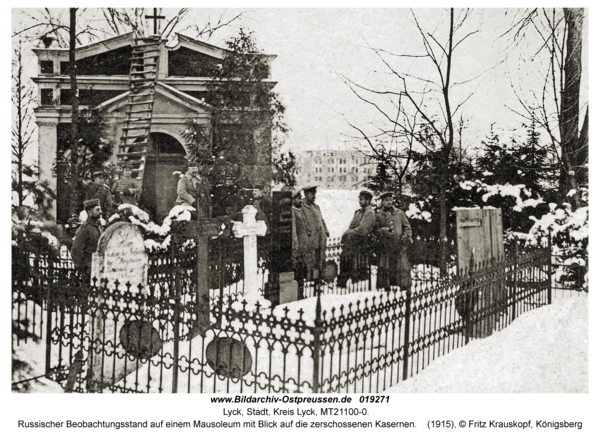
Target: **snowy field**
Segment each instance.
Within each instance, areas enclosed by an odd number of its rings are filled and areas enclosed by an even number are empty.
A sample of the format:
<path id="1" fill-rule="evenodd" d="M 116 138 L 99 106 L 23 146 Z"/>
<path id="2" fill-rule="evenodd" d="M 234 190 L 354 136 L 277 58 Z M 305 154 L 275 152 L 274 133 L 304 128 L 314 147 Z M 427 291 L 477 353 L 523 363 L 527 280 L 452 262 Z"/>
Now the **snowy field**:
<path id="1" fill-rule="evenodd" d="M 552 304 L 523 314 L 508 327 L 486 339 L 472 341 L 466 346 L 436 360 L 414 377 L 391 388 L 386 392 L 395 393 L 588 393 L 588 298 L 583 296 L 559 299 Z"/>
<path id="2" fill-rule="evenodd" d="M 509 326 L 485 339 L 473 340 L 466 346 L 458 348 L 435 360 L 413 377 L 390 388 L 401 371 L 401 363 L 391 366 L 383 378 L 359 379 L 348 387 L 350 391 L 365 392 L 386 389 L 390 392 L 445 393 L 565 393 L 588 392 L 588 302 L 586 294 L 578 296 L 554 299 L 553 304 L 522 314 Z M 265 391 L 269 375 L 286 376 L 286 390 L 296 390 L 299 382 L 306 392 L 312 379 L 312 359 L 303 342 L 297 347 L 292 344 L 285 355 L 282 351 L 282 342 L 271 341 L 271 349 L 264 340 L 255 346 L 249 336 L 244 341 L 256 359 L 254 371 L 258 371 L 256 380 L 249 373 L 244 379 L 243 392 Z M 240 381 L 236 385 L 230 380 L 198 373 L 201 354 L 215 335 L 224 336 L 223 330 L 210 331 L 204 342 L 199 338 L 180 344 L 180 355 L 192 358 L 191 368 L 179 374 L 179 392 L 198 392 L 202 386 L 205 392 L 240 392 Z M 389 353 L 400 349 L 398 334 L 392 339 L 384 334 L 366 338 L 358 337 L 345 347 L 323 347 L 323 373 L 326 380 L 330 371 L 359 359 L 359 363 L 368 363 L 379 348 L 386 348 Z M 161 366 L 146 365 L 127 378 L 129 388 L 136 379 L 145 388 L 148 383 L 150 392 L 171 392 L 172 373 Z M 19 380 L 42 375 L 44 371 L 45 343 L 30 341 L 15 347 L 16 357 L 29 362 L 31 370 L 18 376 Z M 314 326 L 316 298 L 312 298 L 276 307 L 274 314 L 282 317 L 287 306 L 287 316 L 295 321 L 302 312 L 306 326 Z M 323 295 L 322 306 L 328 313 L 343 306 L 347 315 L 349 304 L 367 300 L 379 299 L 380 293 L 368 292 L 343 296 Z M 31 392 L 62 392 L 59 385 L 46 379 L 31 381 Z M 168 342 L 160 353 L 163 358 L 172 357 L 173 344 Z M 402 324 L 398 323 L 391 329 L 396 333 L 402 333 Z"/>

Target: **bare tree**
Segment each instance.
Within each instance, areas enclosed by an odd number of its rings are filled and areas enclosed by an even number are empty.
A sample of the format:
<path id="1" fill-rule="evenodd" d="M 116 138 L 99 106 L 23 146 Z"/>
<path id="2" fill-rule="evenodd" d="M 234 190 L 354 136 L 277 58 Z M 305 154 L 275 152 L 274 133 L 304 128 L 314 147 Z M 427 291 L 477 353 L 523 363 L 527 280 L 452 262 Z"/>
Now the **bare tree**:
<path id="1" fill-rule="evenodd" d="M 68 23 L 65 23 L 64 10 L 53 10 L 46 8 L 37 10 L 27 10 L 22 12 L 31 24 L 13 33 L 13 37 L 21 36 L 27 39 L 41 39 L 54 38 L 57 42 L 58 46 L 69 47 L 69 70 L 72 100 L 72 108 L 70 170 L 70 192 L 72 193 L 69 211 L 71 216 L 76 216 L 80 209 L 79 191 L 81 162 L 84 157 L 78 146 L 79 100 L 75 51 L 77 46 L 95 41 L 105 37 L 133 31 L 140 36 L 145 34 L 144 29 L 146 17 L 144 8 L 121 9 L 113 8 L 108 8 L 100 10 L 75 8 L 70 8 Z M 240 13 L 226 20 L 223 13 L 215 22 L 207 21 L 202 28 L 197 25 L 188 26 L 191 32 L 196 32 L 196 37 L 201 36 L 210 37 L 218 30 L 229 25 L 243 15 Z M 162 30 L 161 35 L 166 38 L 180 25 L 189 12 L 185 7 L 177 11 Z M 99 18 L 95 18 L 99 11 L 103 15 Z"/>
<path id="2" fill-rule="evenodd" d="M 576 8 L 562 9 L 533 9 L 521 13 L 515 23 L 506 34 L 511 35 L 516 43 L 520 43 L 532 31 L 541 41 L 532 58 L 527 57 L 523 62 L 529 64 L 533 58 L 541 58 L 544 66 L 541 72 L 541 90 L 524 91 L 521 84 L 516 91 L 523 111 L 515 111 L 525 118 L 533 121 L 543 127 L 550 140 L 555 156 L 555 166 L 560 173 L 559 180 L 559 190 L 561 198 L 565 199 L 568 192 L 574 191 L 575 204 L 578 209 L 582 204 L 578 188 L 588 184 L 588 102 L 581 102 L 582 46 L 582 32 L 585 10 Z"/>
<path id="3" fill-rule="evenodd" d="M 474 79 L 458 82 L 454 80 L 452 75 L 454 59 L 459 46 L 467 39 L 479 30 L 465 31 L 463 26 L 470 14 L 470 9 L 458 12 L 451 8 L 448 12 L 447 30 L 441 35 L 424 29 L 414 13 L 412 14 L 417 31 L 422 43 L 423 52 L 418 54 L 395 54 L 379 49 L 374 49 L 378 56 L 398 85 L 381 90 L 362 86 L 345 77 L 347 83 L 358 98 L 375 109 L 385 122 L 385 127 L 377 129 L 377 133 L 368 135 L 364 129 L 352 125 L 370 145 L 374 158 L 385 159 L 392 166 L 400 183 L 408 168 L 414 148 L 417 145 L 433 157 L 436 164 L 434 171 L 439 205 L 440 223 L 439 236 L 443 241 L 447 239 L 447 207 L 446 190 L 449 176 L 449 166 L 452 153 L 458 146 L 455 131 L 456 118 L 461 108 L 471 95 L 469 94 L 456 104 L 452 91 Z M 408 72 L 401 72 L 388 60 L 391 56 L 406 60 L 426 61 L 420 76 L 416 76 Z M 398 144 L 398 140 L 403 145 L 402 149 L 390 151 L 389 145 Z M 433 79 L 428 78 L 425 73 L 433 71 Z"/>
<path id="4" fill-rule="evenodd" d="M 14 52 L 12 66 L 13 70 L 12 75 L 12 93 L 11 100 L 16 113 L 12 130 L 12 140 L 11 145 L 13 170 L 12 177 L 12 189 L 17 195 L 17 205 L 22 207 L 24 201 L 28 195 L 33 189 L 28 179 L 34 178 L 37 174 L 34 166 L 25 164 L 25 155 L 32 142 L 32 137 L 34 133 L 33 114 L 32 108 L 35 101 L 34 89 L 32 85 L 28 83 L 24 76 L 23 67 L 23 61 L 22 44 L 20 40 Z"/>

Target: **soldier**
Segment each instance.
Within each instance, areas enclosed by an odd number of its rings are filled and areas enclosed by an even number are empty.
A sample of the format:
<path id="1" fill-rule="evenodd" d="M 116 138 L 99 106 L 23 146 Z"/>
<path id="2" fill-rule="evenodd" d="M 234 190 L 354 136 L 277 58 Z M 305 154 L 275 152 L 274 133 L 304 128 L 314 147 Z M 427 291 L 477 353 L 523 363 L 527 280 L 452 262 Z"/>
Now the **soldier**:
<path id="1" fill-rule="evenodd" d="M 183 175 L 180 176 L 177 188 L 177 196 L 176 204 L 189 206 L 201 210 L 197 213 L 202 217 L 209 218 L 209 199 L 210 195 L 207 184 L 200 178 L 198 165 L 194 162 L 189 162 L 187 172 Z M 198 206 L 197 200 L 199 200 L 199 204 Z"/>
<path id="2" fill-rule="evenodd" d="M 376 219 L 371 203 L 373 196 L 369 191 L 361 191 L 359 195 L 359 204 L 361 208 L 356 211 L 348 229 L 344 233 L 342 237 L 342 253 L 340 259 L 340 273 L 338 279 L 338 287 L 345 288 L 349 278 L 358 281 L 368 279 L 370 275 L 370 248 L 368 239 L 375 225 Z"/>
<path id="3" fill-rule="evenodd" d="M 105 175 L 103 171 L 93 172 L 94 182 L 88 181 L 83 182 L 85 189 L 85 201 L 98 199 L 101 207 L 106 219 L 110 217 L 114 201 L 111 195 L 109 186 L 105 184 Z"/>
<path id="4" fill-rule="evenodd" d="M 257 219 L 260 215 L 261 219 L 266 221 L 267 227 L 267 235 L 270 231 L 270 226 L 272 206 L 272 202 L 267 196 L 270 191 L 270 183 L 266 183 L 263 188 L 257 187 L 253 188 L 253 205 L 257 210 Z"/>
<path id="5" fill-rule="evenodd" d="M 376 232 L 379 243 L 378 250 L 379 254 L 378 264 L 377 287 L 390 291 L 392 286 L 400 286 L 403 290 L 411 286 L 411 270 L 407 256 L 406 245 L 412 241 L 412 231 L 405 213 L 401 210 L 393 206 L 393 193 L 385 193 L 380 197 L 382 204 L 381 210 L 377 212 L 376 219 Z"/>
<path id="6" fill-rule="evenodd" d="M 132 167 L 128 164 L 124 164 L 122 167 L 122 175 L 113 185 L 112 191 L 116 202 L 115 205 L 126 204 L 137 205 L 137 201 L 141 192 L 138 181 L 131 177 L 132 173 Z"/>
<path id="7" fill-rule="evenodd" d="M 92 260 L 92 254 L 96 251 L 99 238 L 103 231 L 100 221 L 100 217 L 102 213 L 101 203 L 99 199 L 93 199 L 84 201 L 84 207 L 88 217 L 86 221 L 80 226 L 75 235 L 71 253 L 74 265 L 78 269 L 85 284 L 90 284 Z"/>
<path id="8" fill-rule="evenodd" d="M 325 262 L 325 253 L 329 232 L 323 219 L 319 206 L 315 203 L 317 186 L 310 186 L 303 189 L 305 199 L 303 200 L 301 209 L 304 214 L 307 225 L 308 242 L 307 247 L 307 278 L 309 281 L 319 277 L 324 266 Z"/>
<path id="9" fill-rule="evenodd" d="M 301 190 L 294 190 L 292 193 L 292 243 L 295 277 L 298 282 L 298 299 L 304 299 L 303 288 L 304 279 L 306 276 L 306 254 L 308 242 L 308 230 L 305 216 L 302 210 Z"/>

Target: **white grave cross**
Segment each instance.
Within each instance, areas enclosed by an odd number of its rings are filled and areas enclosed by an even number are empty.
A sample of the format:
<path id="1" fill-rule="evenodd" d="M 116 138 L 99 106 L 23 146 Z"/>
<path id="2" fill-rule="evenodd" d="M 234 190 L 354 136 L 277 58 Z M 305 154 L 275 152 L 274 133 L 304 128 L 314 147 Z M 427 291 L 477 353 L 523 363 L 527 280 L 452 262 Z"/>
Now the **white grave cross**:
<path id="1" fill-rule="evenodd" d="M 234 221 L 233 230 L 235 237 L 239 238 L 243 237 L 244 249 L 244 298 L 248 303 L 263 299 L 259 290 L 259 279 L 257 271 L 257 236 L 266 236 L 267 224 L 263 220 L 256 221 L 255 217 L 257 213 L 257 209 L 251 205 L 247 205 L 242 210 L 243 218 L 243 222 Z"/>

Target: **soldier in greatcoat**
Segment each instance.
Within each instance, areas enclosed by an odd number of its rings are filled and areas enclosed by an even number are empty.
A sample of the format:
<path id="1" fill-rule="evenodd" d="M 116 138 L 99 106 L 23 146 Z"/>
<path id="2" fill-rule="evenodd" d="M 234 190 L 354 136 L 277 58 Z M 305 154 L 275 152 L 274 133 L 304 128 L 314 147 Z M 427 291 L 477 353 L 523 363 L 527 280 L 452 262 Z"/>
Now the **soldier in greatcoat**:
<path id="1" fill-rule="evenodd" d="M 301 190 L 294 190 L 292 193 L 292 245 L 294 265 L 295 275 L 295 279 L 298 283 L 298 295 L 299 299 L 304 298 L 303 289 L 304 280 L 306 276 L 306 259 L 308 243 L 308 228 L 305 216 L 302 210 Z"/>
<path id="2" fill-rule="evenodd" d="M 78 229 L 75 235 L 71 251 L 71 255 L 74 265 L 78 269 L 85 284 L 90 284 L 92 261 L 92 255 L 97 249 L 98 240 L 103 231 L 100 221 L 102 210 L 99 199 L 93 199 L 84 201 L 84 207 L 87 214 L 87 219 Z"/>
<path id="3" fill-rule="evenodd" d="M 137 205 L 137 201 L 139 198 L 140 192 L 139 183 L 136 179 L 132 178 L 132 168 L 130 164 L 125 164 L 121 167 L 123 172 L 121 176 L 113 185 L 112 192 L 117 205 L 126 204 Z"/>
<path id="4" fill-rule="evenodd" d="M 320 208 L 315 202 L 317 189 L 317 186 L 310 186 L 303 189 L 305 198 L 302 202 L 301 210 L 306 218 L 308 239 L 306 260 L 307 264 L 307 279 L 310 281 L 320 276 L 325 263 L 325 254 L 329 232 L 322 216 Z"/>
<path id="5" fill-rule="evenodd" d="M 401 210 L 393 206 L 393 193 L 385 193 L 380 197 L 382 205 L 376 216 L 376 233 L 378 240 L 378 264 L 377 289 L 382 288 L 386 290 L 391 290 L 391 286 L 399 286 L 403 289 L 409 288 L 411 284 L 411 268 L 408 260 L 406 248 L 408 243 L 412 242 L 412 231 L 405 213 Z"/>
<path id="6" fill-rule="evenodd" d="M 198 214 L 204 218 L 208 218 L 210 213 L 210 208 L 209 203 L 210 197 L 210 193 L 207 182 L 202 180 L 199 174 L 199 166 L 194 162 L 190 162 L 186 173 L 180 176 L 177 188 L 177 196 L 176 204 L 188 206 L 198 209 Z"/>
<path id="7" fill-rule="evenodd" d="M 369 241 L 370 235 L 375 225 L 376 220 L 375 213 L 371 204 L 373 196 L 369 191 L 364 190 L 359 193 L 359 202 L 360 208 L 356 211 L 348 229 L 344 233 L 342 237 L 342 253 L 340 257 L 340 272 L 338 278 L 338 287 L 345 288 L 348 280 L 358 281 L 368 279 L 370 275 L 370 245 Z"/>
<path id="8" fill-rule="evenodd" d="M 85 181 L 82 183 L 85 188 L 85 201 L 98 199 L 105 219 L 108 219 L 113 209 L 113 199 L 111 195 L 109 186 L 105 184 L 105 175 L 103 171 L 98 171 L 93 173 L 94 181 Z"/>

